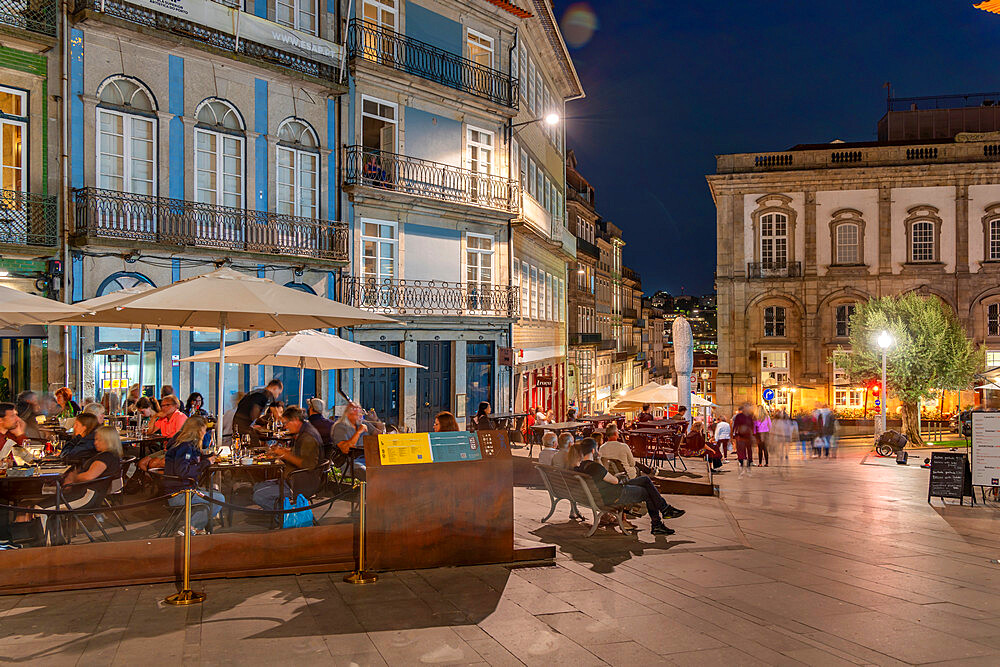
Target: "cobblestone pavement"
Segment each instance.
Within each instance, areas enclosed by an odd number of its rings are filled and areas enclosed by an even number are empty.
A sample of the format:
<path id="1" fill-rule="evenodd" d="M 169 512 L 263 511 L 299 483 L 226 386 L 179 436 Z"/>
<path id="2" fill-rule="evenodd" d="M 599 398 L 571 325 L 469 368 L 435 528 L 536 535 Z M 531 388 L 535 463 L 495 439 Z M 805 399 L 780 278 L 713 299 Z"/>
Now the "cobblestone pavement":
<path id="1" fill-rule="evenodd" d="M 209 597 L 201 607 L 169 608 L 158 602 L 176 588 L 166 585 L 0 597 L 0 660 L 63 665 L 253 664 L 400 665 L 429 664 L 552 665 L 683 665 L 1000 664 L 1000 567 L 990 561 L 1000 556 L 1000 512 L 994 508 L 926 504 L 927 470 L 883 460 L 860 466 L 861 450 L 841 450 L 841 459 L 776 462 L 739 479 L 733 462 L 718 477 L 722 498 L 671 497 L 688 514 L 671 522 L 678 532 L 669 538 L 650 536 L 645 518 L 638 537 L 615 535 L 608 529 L 587 540 L 582 526 L 569 522 L 563 505 L 545 525 L 538 522 L 549 506 L 543 491 L 521 488 L 515 490 L 517 539 L 558 545 L 555 566 L 510 569 L 490 566 L 391 573 L 369 587 L 351 587 L 336 574 L 197 582 Z"/>

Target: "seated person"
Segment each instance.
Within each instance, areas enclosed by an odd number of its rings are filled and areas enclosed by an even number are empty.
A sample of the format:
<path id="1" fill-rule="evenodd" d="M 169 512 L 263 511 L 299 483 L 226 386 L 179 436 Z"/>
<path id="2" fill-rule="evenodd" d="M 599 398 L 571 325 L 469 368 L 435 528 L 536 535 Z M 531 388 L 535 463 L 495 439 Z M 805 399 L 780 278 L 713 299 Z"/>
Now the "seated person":
<path id="1" fill-rule="evenodd" d="M 26 390 L 19 393 L 16 399 L 15 408 L 18 414 L 25 426 L 25 435 L 29 438 L 37 441 L 45 440 L 39 429 L 39 417 L 44 421 L 44 414 L 41 408 L 37 394 L 31 390 Z"/>
<path id="2" fill-rule="evenodd" d="M 618 440 L 618 430 L 616 424 L 611 424 L 606 427 L 605 432 L 605 438 L 606 442 L 599 447 L 599 454 L 600 458 L 606 467 L 609 460 L 615 460 L 619 462 L 629 479 L 635 478 L 638 474 L 634 457 L 630 447 L 626 444 Z"/>
<path id="3" fill-rule="evenodd" d="M 153 416 L 146 430 L 147 435 L 157 433 L 167 438 L 173 438 L 179 431 L 188 417 L 180 409 L 180 403 L 178 398 L 172 394 L 168 394 L 161 399 L 160 406 L 160 411 Z"/>
<path id="4" fill-rule="evenodd" d="M 95 432 L 100 426 L 98 418 L 91 413 L 84 412 L 76 416 L 73 425 L 73 435 L 63 447 L 60 455 L 62 459 L 68 463 L 79 463 L 87 460 L 94 456 L 97 452 L 95 445 Z"/>
<path id="5" fill-rule="evenodd" d="M 638 423 L 641 423 L 654 420 L 654 416 L 652 414 L 650 410 L 650 404 L 642 404 L 642 410 L 639 414 L 637 420 Z"/>
<path id="6" fill-rule="evenodd" d="M 321 460 L 322 438 L 316 430 L 308 421 L 303 411 L 298 406 L 291 406 L 284 410 L 282 419 L 286 430 L 295 436 L 292 448 L 276 446 L 269 449 L 269 455 L 285 463 L 285 476 L 299 470 L 316 470 Z M 279 479 L 258 482 L 253 488 L 253 502 L 264 509 L 276 509 L 280 500 Z M 321 474 L 316 474 L 314 478 L 297 478 L 298 485 L 294 492 L 308 497 L 314 495 L 321 485 L 322 479 Z M 285 497 L 293 497 L 293 491 L 287 483 L 284 488 Z"/>
<path id="7" fill-rule="evenodd" d="M 685 437 L 684 445 L 687 450 L 697 452 L 699 456 L 704 456 L 711 462 L 713 469 L 719 469 L 722 465 L 723 457 L 720 447 L 715 443 L 710 443 L 706 437 L 704 427 L 704 423 L 700 420 L 696 420 L 691 424 L 691 429 Z"/>
<path id="8" fill-rule="evenodd" d="M 55 392 L 55 399 L 58 405 L 56 416 L 61 419 L 65 419 L 74 417 L 81 412 L 79 405 L 73 399 L 73 391 L 68 387 L 62 387 Z"/>
<path id="9" fill-rule="evenodd" d="M 435 416 L 433 427 L 433 432 L 456 432 L 460 430 L 456 419 L 453 414 L 447 411 L 442 411 Z"/>
<path id="10" fill-rule="evenodd" d="M 86 405 L 83 410 L 83 413 L 92 414 L 98 418 L 99 423 L 103 425 L 106 417 L 107 411 L 102 403 L 94 402 Z"/>
<path id="11" fill-rule="evenodd" d="M 68 474 L 63 485 L 63 497 L 62 508 L 79 509 L 87 509 L 95 507 L 102 503 L 110 488 L 113 480 L 121 476 L 121 462 L 123 451 L 118 431 L 112 427 L 105 426 L 94 429 L 90 434 L 94 449 L 91 456 L 78 469 Z M 43 532 L 49 515 L 40 515 Z M 54 499 L 44 507 L 55 507 Z M 77 416 L 77 421 L 89 415 L 82 414 Z"/>
<path id="12" fill-rule="evenodd" d="M 202 446 L 207 430 L 207 422 L 203 417 L 194 416 L 187 419 L 164 456 L 164 474 L 186 480 L 163 479 L 163 490 L 166 494 L 189 488 L 197 488 L 197 484 L 205 470 L 215 461 L 215 456 L 207 456 Z M 207 524 L 220 513 L 222 506 L 215 504 L 196 494 L 191 495 L 192 510 L 191 524 L 195 534 L 204 534 Z M 176 508 L 185 505 L 185 494 L 177 494 L 168 499 L 168 505 Z M 223 502 L 225 498 L 220 492 L 203 488 L 199 488 L 202 493 Z M 195 506 L 207 506 L 196 510 Z"/>
<path id="13" fill-rule="evenodd" d="M 564 432 L 558 435 L 557 444 L 557 450 L 552 457 L 551 466 L 566 469 L 570 469 L 576 466 L 570 464 L 570 448 L 575 444 L 574 436 L 568 432 Z"/>
<path id="14" fill-rule="evenodd" d="M 204 397 L 198 392 L 192 392 L 189 396 L 185 404 L 183 412 L 189 417 L 197 416 L 204 417 L 210 416 L 209 414 L 204 408 Z"/>
<path id="15" fill-rule="evenodd" d="M 542 448 L 539 453 L 538 458 L 538 464 L 545 465 L 551 466 L 553 458 L 558 453 L 558 436 L 554 433 L 550 431 L 545 431 L 542 436 Z"/>
<path id="16" fill-rule="evenodd" d="M 477 414 L 471 418 L 469 425 L 469 431 L 492 430 L 495 428 L 489 415 L 492 413 L 490 402 L 486 401 L 482 401 L 478 407 Z"/>
<path id="17" fill-rule="evenodd" d="M 352 401 L 347 404 L 342 415 L 335 424 L 332 434 L 334 448 L 332 462 L 343 472 L 347 472 L 350 465 L 349 454 L 352 447 L 362 447 L 361 438 L 370 433 L 363 421 L 363 411 L 360 405 Z M 353 460 L 354 476 L 359 479 L 364 479 L 365 463 L 364 454 L 362 453 Z"/>
<path id="18" fill-rule="evenodd" d="M 566 414 L 566 422 L 572 422 L 576 421 L 578 416 L 578 412 L 576 408 L 570 408 Z"/>
<path id="19" fill-rule="evenodd" d="M 649 477 L 643 475 L 623 482 L 617 477 L 609 473 L 607 469 L 595 460 L 597 453 L 597 443 L 591 438 L 585 438 L 578 446 L 582 461 L 575 469 L 593 478 L 605 504 L 612 505 L 628 505 L 645 501 L 652 525 L 651 532 L 655 535 L 669 535 L 675 532 L 662 523 L 661 512 L 668 518 L 676 518 L 684 514 L 684 511 L 670 506 L 653 484 Z"/>
<path id="20" fill-rule="evenodd" d="M 11 440 L 17 446 L 23 446 L 27 441 L 26 430 L 24 421 L 19 417 L 14 404 L 6 402 L 0 404 L 0 450 L 4 449 L 7 440 Z"/>
<path id="21" fill-rule="evenodd" d="M 333 446 L 332 433 L 334 425 L 333 421 L 324 416 L 324 410 L 323 401 L 318 398 L 313 398 L 308 401 L 308 420 L 321 436 L 323 447 L 323 458 L 332 460 L 332 454 Z"/>

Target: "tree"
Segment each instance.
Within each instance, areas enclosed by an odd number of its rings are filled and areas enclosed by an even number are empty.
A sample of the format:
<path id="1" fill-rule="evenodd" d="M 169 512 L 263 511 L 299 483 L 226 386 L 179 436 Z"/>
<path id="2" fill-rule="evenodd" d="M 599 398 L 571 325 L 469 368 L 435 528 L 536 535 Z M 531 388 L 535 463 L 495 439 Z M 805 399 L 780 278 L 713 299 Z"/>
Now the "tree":
<path id="1" fill-rule="evenodd" d="M 890 392 L 902 402 L 902 429 L 912 444 L 923 444 L 918 428 L 918 402 L 933 397 L 935 390 L 954 390 L 967 388 L 984 364 L 984 350 L 973 345 L 953 310 L 936 296 L 926 297 L 913 293 L 898 296 L 889 296 L 873 299 L 858 305 L 850 321 L 850 351 L 838 349 L 835 355 L 838 366 L 845 370 L 853 382 L 866 382 L 881 378 L 881 349 L 876 342 L 879 332 L 888 331 L 894 340 L 887 354 L 887 387 L 883 388 L 881 399 L 887 400 Z"/>

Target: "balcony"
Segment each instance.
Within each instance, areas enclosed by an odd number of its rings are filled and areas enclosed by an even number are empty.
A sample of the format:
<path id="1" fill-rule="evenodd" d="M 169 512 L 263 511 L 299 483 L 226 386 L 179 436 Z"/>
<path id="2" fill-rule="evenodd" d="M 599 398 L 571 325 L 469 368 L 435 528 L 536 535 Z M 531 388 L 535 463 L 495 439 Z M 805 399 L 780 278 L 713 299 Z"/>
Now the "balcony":
<path id="1" fill-rule="evenodd" d="M 416 196 L 516 213 L 518 209 L 517 185 L 505 177 L 478 172 L 449 165 L 354 145 L 345 148 L 345 186 L 364 186 Z"/>
<path id="2" fill-rule="evenodd" d="M 0 244 L 23 246 L 34 246 L 53 247 L 57 245 L 58 237 L 58 211 L 57 198 L 16 191 L 0 190 Z"/>
<path id="3" fill-rule="evenodd" d="M 569 336 L 569 345 L 584 345 L 599 344 L 601 341 L 601 337 L 600 333 L 571 333 Z"/>
<path id="4" fill-rule="evenodd" d="M 349 230 L 346 224 L 280 214 L 91 188 L 74 191 L 75 213 L 75 234 L 80 237 L 181 246 L 217 250 L 300 257 L 336 262 L 348 262 Z"/>
<path id="5" fill-rule="evenodd" d="M 609 339 L 602 339 L 598 344 L 597 349 L 600 351 L 606 351 L 615 350 L 617 346 L 616 341 Z"/>
<path id="6" fill-rule="evenodd" d="M 519 292 L 517 287 L 507 286 L 489 286 L 441 281 L 381 279 L 347 276 L 338 281 L 337 300 L 348 305 L 377 312 L 396 315 L 427 316 L 436 315 L 517 318 L 519 311 Z"/>
<path id="7" fill-rule="evenodd" d="M 356 62 L 359 59 L 401 71 L 511 109 L 518 109 L 518 80 L 505 73 L 485 66 L 426 43 L 367 21 L 351 19 L 348 29 L 347 41 L 348 57 Z"/>
<path id="8" fill-rule="evenodd" d="M 614 358 L 614 362 L 621 362 L 625 361 L 630 358 L 636 356 L 638 352 L 637 346 L 628 346 L 622 350 L 615 352 Z"/>
<path id="9" fill-rule="evenodd" d="M 562 219 L 553 217 L 552 222 L 553 226 L 552 231 L 552 238 L 553 242 L 560 244 L 564 253 L 572 259 L 576 259 L 577 253 L 576 238 L 563 223 Z"/>
<path id="10" fill-rule="evenodd" d="M 783 262 L 756 262 L 748 263 L 747 268 L 747 274 L 749 278 L 761 279 L 772 278 L 794 278 L 801 277 L 801 262 L 795 261 L 787 261 Z"/>
<path id="11" fill-rule="evenodd" d="M 158 2 L 154 5 L 164 11 L 153 10 L 147 3 L 141 6 L 118 0 L 75 0 L 75 21 L 86 19 L 90 15 L 153 29 L 171 35 L 174 42 L 179 37 L 216 51 L 232 54 L 236 59 L 260 62 L 321 80 L 333 88 L 341 88 L 339 63 L 343 56 L 342 46 L 318 37 L 284 27 L 248 12 L 236 11 L 229 2 L 198 2 L 196 12 L 190 12 L 180 3 Z"/>
<path id="12" fill-rule="evenodd" d="M 17 28 L 56 38 L 57 4 L 56 0 L 0 0 L 0 24 Z"/>
<path id="13" fill-rule="evenodd" d="M 577 254 L 583 253 L 595 259 L 599 259 L 600 255 L 599 249 L 596 245 L 585 239 L 578 237 L 576 239 Z"/>
<path id="14" fill-rule="evenodd" d="M 641 280 L 640 276 L 637 272 L 626 266 L 623 266 L 621 272 L 622 278 L 630 280 L 641 284 Z"/>
<path id="15" fill-rule="evenodd" d="M 637 310 L 633 308 L 622 308 L 621 314 L 623 319 L 629 319 L 636 320 L 638 316 Z"/>
<path id="16" fill-rule="evenodd" d="M 553 220 L 551 214 L 526 190 L 522 190 L 521 195 L 521 216 L 526 224 L 534 229 L 536 233 L 545 238 L 548 239 L 552 233 L 553 227 Z"/>

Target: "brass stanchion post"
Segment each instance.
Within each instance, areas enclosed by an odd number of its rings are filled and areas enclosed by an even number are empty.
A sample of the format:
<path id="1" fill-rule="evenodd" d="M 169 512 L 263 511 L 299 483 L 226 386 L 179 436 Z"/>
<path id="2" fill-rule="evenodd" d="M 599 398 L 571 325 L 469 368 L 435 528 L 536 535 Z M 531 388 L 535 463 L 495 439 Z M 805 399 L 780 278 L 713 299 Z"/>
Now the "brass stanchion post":
<path id="1" fill-rule="evenodd" d="M 377 575 L 373 572 L 369 572 L 365 570 L 365 541 L 366 519 L 366 485 L 364 481 L 359 481 L 359 552 L 357 569 L 353 572 L 344 576 L 344 581 L 348 583 L 359 584 L 367 584 L 377 582 Z"/>
<path id="2" fill-rule="evenodd" d="M 184 559 L 183 582 L 183 587 L 181 591 L 165 598 L 164 603 L 174 605 L 186 605 L 204 602 L 206 597 L 205 593 L 192 591 L 190 587 L 190 562 L 191 522 L 191 497 L 193 493 L 192 489 L 185 489 Z"/>

